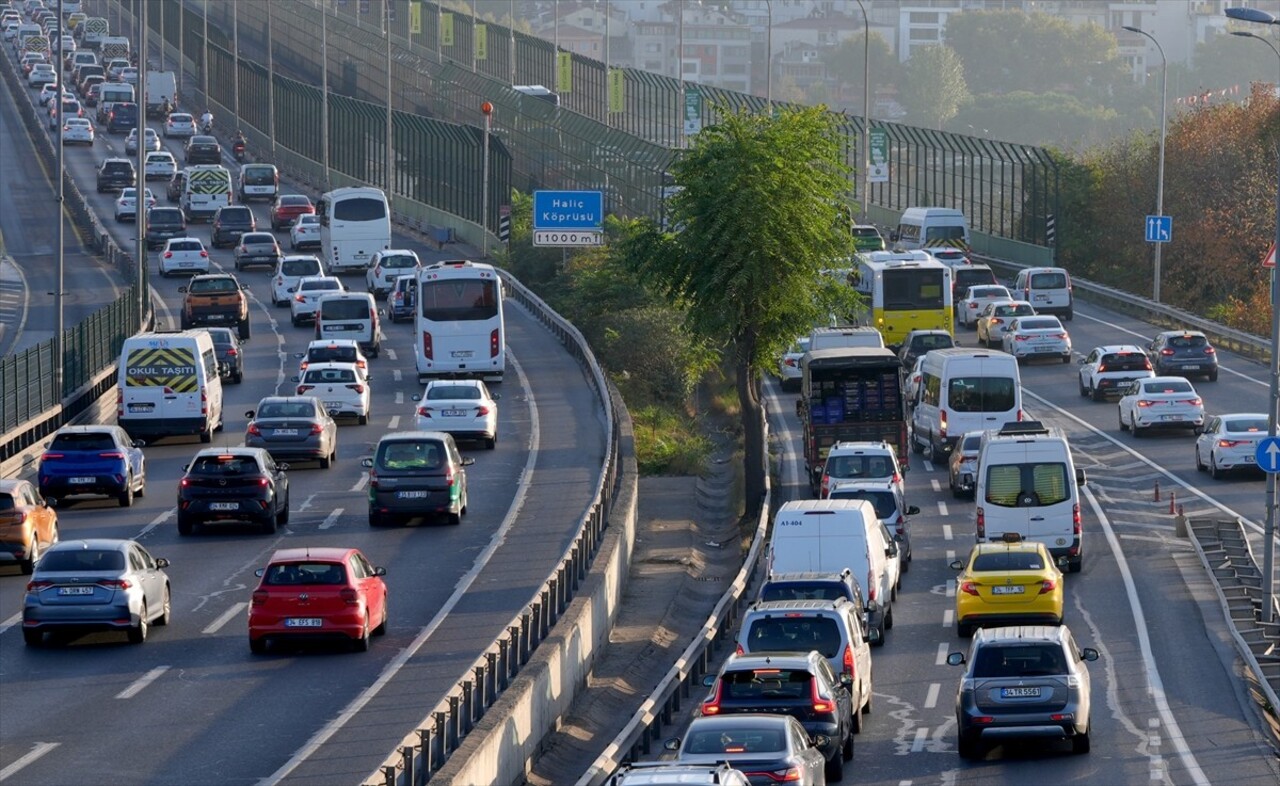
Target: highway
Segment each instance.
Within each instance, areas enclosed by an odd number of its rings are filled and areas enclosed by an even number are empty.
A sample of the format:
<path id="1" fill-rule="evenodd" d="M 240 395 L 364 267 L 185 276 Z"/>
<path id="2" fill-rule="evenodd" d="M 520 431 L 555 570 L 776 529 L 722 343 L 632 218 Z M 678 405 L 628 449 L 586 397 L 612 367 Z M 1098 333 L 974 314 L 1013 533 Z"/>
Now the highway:
<path id="1" fill-rule="evenodd" d="M 145 497 L 127 510 L 105 501 L 89 501 L 58 508 L 62 537 L 132 537 L 172 563 L 174 623 L 154 630 L 145 646 L 130 646 L 119 635 L 95 634 L 56 648 L 24 648 L 18 627 L 25 580 L 14 566 L 0 569 L 0 778 L 28 784 L 147 784 L 354 783 L 368 775 L 445 694 L 528 600 L 567 546 L 598 482 L 607 433 L 601 412 L 577 365 L 550 333 L 520 307 L 508 301 L 506 313 L 511 371 L 500 389 L 500 439 L 496 451 L 462 449 L 477 459 L 469 470 L 470 510 L 461 527 L 425 526 L 369 530 L 365 509 L 365 473 L 358 462 L 385 432 L 413 427 L 413 394 L 420 391 L 413 368 L 412 326 L 384 323 L 383 355 L 372 362 L 373 416 L 369 426 L 341 425 L 337 463 L 329 471 L 303 466 L 291 471 L 290 526 L 269 538 L 231 525 L 183 539 L 176 534 L 174 500 L 183 465 L 201 446 L 193 439 L 167 439 L 147 447 L 148 482 Z M 390 629 L 365 655 L 324 648 L 249 654 L 244 611 L 259 568 L 278 547 L 355 545 L 388 571 Z M 258 269 L 239 274 L 252 290 L 253 339 L 248 344 L 245 383 L 226 387 L 226 424 L 214 443 L 240 445 L 248 411 L 265 395 L 291 391 L 299 353 L 312 337 L 311 327 L 292 328 L 284 311 L 269 306 L 268 272 Z M 96 161 L 123 152 L 123 136 L 102 136 L 92 149 L 68 150 L 66 166 L 123 248 L 131 244 L 135 226 L 111 221 L 113 196 L 94 194 Z M 156 276 L 154 252 L 150 257 L 160 324 L 176 326 L 182 280 Z M 425 262 L 448 257 L 397 234 L 394 244 L 414 249 Z M 215 270 L 232 270 L 231 251 L 211 251 Z M 11 188 L 1 198 L 0 215 L 16 208 Z M 267 221 L 267 205 L 254 203 L 260 227 Z M 30 226 L 49 219 L 47 211 L 26 217 Z M 209 245 L 207 223 L 192 228 Z M 351 278 L 348 287 L 363 291 L 364 281 Z M 164 184 L 152 183 L 162 205 Z M 165 145 L 182 160 L 177 141 Z"/>
<path id="2" fill-rule="evenodd" d="M 53 294 L 57 288 L 56 270 L 57 227 L 48 219 L 57 205 L 53 179 L 46 170 L 20 120 L 7 83 L 0 83 L 0 161 L 5 162 L 0 173 L 0 188 L 3 192 L 3 208 L 0 212 L 0 357 L 10 355 L 53 337 L 57 325 Z M 122 275 L 81 245 L 80 239 L 70 221 L 65 219 L 65 278 L 64 318 L 67 329 L 113 301 L 129 286 Z M 20 100 L 30 100 L 30 96 L 16 96 Z"/>

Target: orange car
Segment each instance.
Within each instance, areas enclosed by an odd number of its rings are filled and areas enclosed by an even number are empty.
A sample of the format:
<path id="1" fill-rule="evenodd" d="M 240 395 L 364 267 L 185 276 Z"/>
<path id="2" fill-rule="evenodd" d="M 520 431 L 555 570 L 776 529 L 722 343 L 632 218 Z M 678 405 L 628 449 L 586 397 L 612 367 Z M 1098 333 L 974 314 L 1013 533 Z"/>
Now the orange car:
<path id="1" fill-rule="evenodd" d="M 34 486 L 29 481 L 3 478 L 0 482 L 0 561 L 11 559 L 19 563 L 23 574 L 30 575 L 43 550 L 58 541 L 58 526 L 56 512 L 47 505 Z"/>

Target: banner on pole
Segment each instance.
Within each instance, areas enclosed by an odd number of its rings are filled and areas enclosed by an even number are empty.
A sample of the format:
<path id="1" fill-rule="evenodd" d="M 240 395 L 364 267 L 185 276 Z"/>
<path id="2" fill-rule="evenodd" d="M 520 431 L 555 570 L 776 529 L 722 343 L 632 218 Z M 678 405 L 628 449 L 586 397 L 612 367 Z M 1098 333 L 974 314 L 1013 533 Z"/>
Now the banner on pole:
<path id="1" fill-rule="evenodd" d="M 623 69 L 615 68 L 609 70 L 608 87 L 608 111 L 612 113 L 620 113 L 625 111 L 625 73 Z"/>
<path id="2" fill-rule="evenodd" d="M 451 47 L 455 45 L 454 32 L 454 15 L 451 13 L 442 13 L 440 16 L 440 40 L 439 45 L 442 47 Z"/>
<path id="3" fill-rule="evenodd" d="M 487 25 L 483 24 L 476 24 L 474 28 L 474 55 L 476 60 L 487 60 Z"/>
<path id="4" fill-rule="evenodd" d="M 420 0 L 411 0 L 409 7 L 409 31 L 411 35 L 418 35 L 422 33 L 422 27 L 421 4 Z"/>
<path id="5" fill-rule="evenodd" d="M 868 183 L 881 183 L 889 181 L 888 143 L 888 136 L 886 131 L 878 129 L 868 131 L 869 156 L 867 178 Z"/>
<path id="6" fill-rule="evenodd" d="M 567 94 L 572 92 L 573 60 L 572 52 L 558 52 L 556 61 L 557 65 L 556 74 L 556 91 L 562 94 Z"/>

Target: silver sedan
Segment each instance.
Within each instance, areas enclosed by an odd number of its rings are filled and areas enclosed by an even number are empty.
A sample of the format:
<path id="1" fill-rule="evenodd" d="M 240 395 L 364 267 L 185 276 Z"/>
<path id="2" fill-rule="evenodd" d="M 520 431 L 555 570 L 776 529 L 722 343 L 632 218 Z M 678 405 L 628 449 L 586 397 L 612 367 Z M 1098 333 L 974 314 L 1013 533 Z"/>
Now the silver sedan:
<path id="1" fill-rule="evenodd" d="M 256 411 L 252 410 L 245 414 L 250 419 L 245 438 L 245 446 L 265 449 L 277 461 L 318 461 L 321 468 L 329 468 L 336 458 L 337 442 L 337 425 L 320 400 L 312 396 L 272 396 L 261 399 Z"/>

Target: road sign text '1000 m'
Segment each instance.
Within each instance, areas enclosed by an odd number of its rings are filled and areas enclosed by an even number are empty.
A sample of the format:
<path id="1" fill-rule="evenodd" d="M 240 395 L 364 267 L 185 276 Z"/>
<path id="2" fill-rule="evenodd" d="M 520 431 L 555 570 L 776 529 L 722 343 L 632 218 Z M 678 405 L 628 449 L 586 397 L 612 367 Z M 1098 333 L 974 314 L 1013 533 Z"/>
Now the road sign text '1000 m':
<path id="1" fill-rule="evenodd" d="M 603 197 L 601 191 L 535 191 L 533 195 L 533 245 L 538 246 L 582 246 L 602 244 L 603 216 Z"/>
<path id="2" fill-rule="evenodd" d="M 576 247 L 599 246 L 603 245 L 603 231 L 571 231 L 533 230 L 533 245 L 551 247 Z"/>

